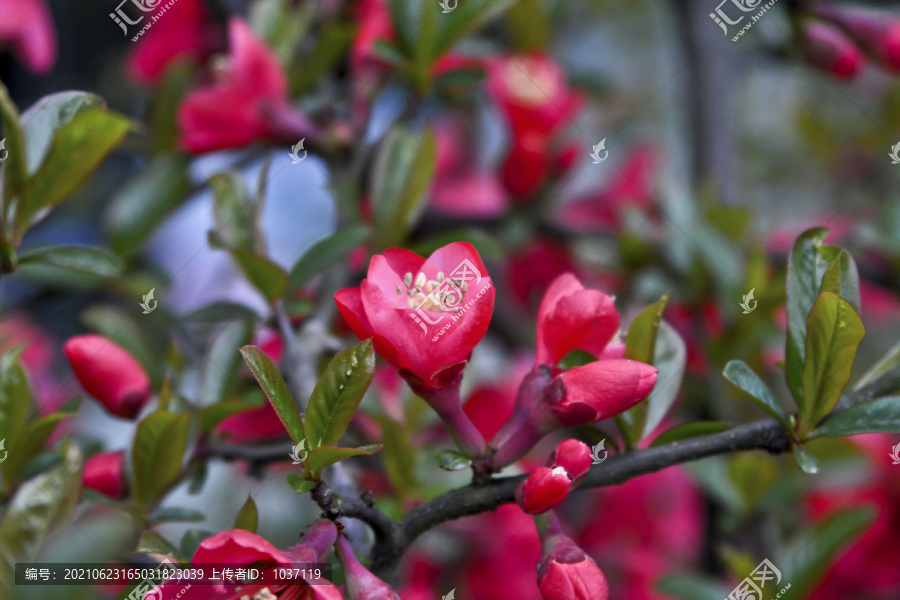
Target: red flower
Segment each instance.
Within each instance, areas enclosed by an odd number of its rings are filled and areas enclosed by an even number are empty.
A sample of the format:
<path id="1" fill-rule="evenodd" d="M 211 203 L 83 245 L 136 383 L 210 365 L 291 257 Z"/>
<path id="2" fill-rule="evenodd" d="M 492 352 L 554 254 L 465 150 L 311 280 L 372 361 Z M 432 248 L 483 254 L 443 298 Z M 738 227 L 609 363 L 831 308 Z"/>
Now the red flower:
<path id="1" fill-rule="evenodd" d="M 810 63 L 838 77 L 848 79 L 855 77 L 865 63 L 864 56 L 851 39 L 835 26 L 825 23 L 813 22 L 804 26 L 800 46 L 804 56 Z"/>
<path id="2" fill-rule="evenodd" d="M 0 2 L 0 45 L 11 45 L 21 61 L 34 73 L 45 74 L 55 66 L 57 50 L 56 43 L 56 35 L 52 19 L 44 0 L 17 0 L 13 2 Z"/>
<path id="3" fill-rule="evenodd" d="M 555 367 L 566 354 L 577 349 L 584 350 L 596 356 L 600 354 L 619 329 L 620 317 L 611 297 L 597 290 L 586 289 L 572 273 L 564 273 L 555 279 L 546 292 L 539 308 L 537 323 L 536 365 Z"/>
<path id="4" fill-rule="evenodd" d="M 192 560 L 192 564 L 229 564 L 269 568 L 279 565 L 319 562 L 334 541 L 337 533 L 333 522 L 319 521 L 310 529 L 299 545 L 281 551 L 261 537 L 244 530 L 230 530 L 218 533 L 203 541 L 195 552 Z M 179 600 L 239 600 L 243 598 L 252 598 L 266 587 L 281 600 L 344 600 L 337 587 L 329 583 L 310 585 L 299 579 L 282 585 L 264 584 L 235 585 L 229 584 L 193 585 L 186 589 L 184 585 L 178 582 L 166 583 L 161 588 L 163 598 L 174 598 L 178 595 Z"/>
<path id="5" fill-rule="evenodd" d="M 180 144 L 183 149 L 196 153 L 245 146 L 261 139 L 272 138 L 294 140 L 314 135 L 314 129 L 305 116 L 294 111 L 288 103 L 288 87 L 286 75 L 272 50 L 256 37 L 244 21 L 233 18 L 229 24 L 229 37 L 231 48 L 227 65 L 222 69 L 221 78 L 215 83 L 191 92 L 179 108 Z"/>
<path id="6" fill-rule="evenodd" d="M 125 350 L 110 340 L 97 335 L 83 335 L 69 339 L 64 346 L 64 351 L 77 378 L 86 392 L 101 402 L 114 415 L 130 419 L 135 417 L 150 397 L 150 382 L 142 366 Z"/>
<path id="7" fill-rule="evenodd" d="M 592 559 L 570 539 L 562 535 L 551 536 L 546 545 L 547 551 L 539 566 L 538 575 L 538 583 L 543 600 L 609 600 L 609 586 L 603 573 Z"/>
<path id="8" fill-rule="evenodd" d="M 582 105 L 583 98 L 568 87 L 564 71 L 550 56 L 539 53 L 498 59 L 489 64 L 488 75 L 488 90 L 506 116 L 515 136 L 528 132 L 550 136 L 569 122 Z"/>
<path id="9" fill-rule="evenodd" d="M 427 260 L 405 249 L 390 249 L 371 259 L 367 277 L 358 288 L 344 288 L 334 296 L 339 310 L 355 334 L 361 339 L 373 338 L 375 350 L 398 369 L 408 379 L 411 374 L 425 387 L 440 388 L 446 375 L 455 377 L 487 330 L 494 305 L 494 288 L 476 250 L 469 243 L 455 242 L 436 250 Z"/>
<path id="10" fill-rule="evenodd" d="M 558 444 L 548 462 L 548 465 L 552 467 L 563 467 L 571 479 L 576 483 L 587 474 L 593 462 L 592 453 L 590 448 L 587 444 L 575 439 L 566 439 Z"/>
<path id="11" fill-rule="evenodd" d="M 216 428 L 216 432 L 235 443 L 249 443 L 266 441 L 284 434 L 286 430 L 273 406 L 268 402 L 263 406 L 231 415 L 220 422 Z"/>
<path id="12" fill-rule="evenodd" d="M 541 467 L 537 469 L 518 485 L 516 492 L 516 499 L 522 510 L 530 514 L 537 514 L 545 512 L 564 500 L 570 489 L 572 481 L 564 467 Z"/>
<path id="13" fill-rule="evenodd" d="M 112 498 L 119 498 L 124 495 L 127 487 L 124 465 L 124 452 L 97 454 L 85 461 L 83 472 L 83 482 L 84 486 L 102 493 Z"/>
<path id="14" fill-rule="evenodd" d="M 524 131 L 514 136 L 510 151 L 505 160 L 501 170 L 503 184 L 513 196 L 520 198 L 528 197 L 537 191 L 547 179 L 549 175 L 554 162 L 554 157 L 550 154 L 548 137 L 542 133 Z"/>
<path id="15" fill-rule="evenodd" d="M 349 600 L 401 600 L 400 596 L 387 584 L 366 569 L 357 559 L 351 547 L 344 537 L 340 536 L 336 543 L 337 555 L 343 565 L 346 582 L 345 587 Z"/>
<path id="16" fill-rule="evenodd" d="M 900 71 L 900 21 L 887 12 L 855 8 L 842 8 L 826 5 L 819 12 L 845 31 L 856 44 L 874 58 L 882 65 L 894 71 Z M 857 61 L 862 62 L 861 55 Z"/>
<path id="17" fill-rule="evenodd" d="M 635 361 L 623 359 L 610 359 L 597 361 L 568 370 L 555 378 L 547 395 L 552 410 L 563 426 L 572 427 L 588 424 L 614 416 L 630 408 L 642 400 L 652 391 L 656 381 L 657 369 L 649 365 Z"/>
<path id="18" fill-rule="evenodd" d="M 514 298 L 531 311 L 536 309 L 541 300 L 544 291 L 561 274 L 575 269 L 576 265 L 565 245 L 544 237 L 535 237 L 521 250 L 509 256 L 506 280 Z"/>
<path id="19" fill-rule="evenodd" d="M 148 85 L 157 83 L 169 66 L 180 59 L 197 59 L 205 55 L 210 46 L 207 25 L 207 15 L 201 0 L 179 0 L 166 10 L 165 17 L 154 23 L 153 27 L 145 32 L 128 58 L 127 72 L 130 77 L 140 83 Z"/>

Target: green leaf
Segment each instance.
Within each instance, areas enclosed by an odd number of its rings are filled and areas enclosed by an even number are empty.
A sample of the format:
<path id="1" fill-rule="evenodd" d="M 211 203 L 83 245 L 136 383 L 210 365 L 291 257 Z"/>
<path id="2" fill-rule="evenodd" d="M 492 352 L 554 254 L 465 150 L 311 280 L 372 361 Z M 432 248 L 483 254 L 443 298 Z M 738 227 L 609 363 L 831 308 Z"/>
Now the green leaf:
<path id="1" fill-rule="evenodd" d="M 507 8 L 514 4 L 516 0 L 460 0 L 452 13 L 436 15 L 441 26 L 432 53 L 432 58 L 437 59 L 452 48 L 459 39 L 483 26 L 488 22 L 502 14 Z"/>
<path id="2" fill-rule="evenodd" d="M 861 376 L 854 386 L 854 391 L 860 390 L 878 379 L 892 369 L 900 364 L 900 342 L 898 342 Z"/>
<path id="3" fill-rule="evenodd" d="M 662 320 L 656 339 L 654 354 L 654 365 L 658 371 L 656 384 L 647 399 L 630 410 L 638 409 L 637 415 L 647 412 L 645 416 L 637 418 L 636 422 L 643 422 L 643 429 L 637 429 L 641 439 L 653 432 L 663 421 L 677 399 L 681 389 L 681 385 L 687 358 L 686 346 L 681 337 L 673 327 Z"/>
<path id="4" fill-rule="evenodd" d="M 259 321 L 263 318 L 253 309 L 244 305 L 230 302 L 215 302 L 198 309 L 184 317 L 184 320 L 190 322 L 216 322 L 238 320 L 244 320 Z"/>
<path id="5" fill-rule="evenodd" d="M 853 363 L 860 343 L 865 335 L 865 330 L 860 318 L 847 301 L 831 292 L 823 292 L 813 306 L 808 319 L 805 358 L 801 381 L 805 404 L 800 414 L 799 434 L 801 439 L 827 415 L 833 410 L 851 376 Z"/>
<path id="6" fill-rule="evenodd" d="M 742 361 L 738 360 L 732 360 L 726 366 L 723 373 L 726 379 L 748 394 L 757 406 L 779 421 L 787 431 L 791 429 L 790 420 L 782 407 L 767 386 L 751 368 Z"/>
<path id="7" fill-rule="evenodd" d="M 82 457 L 77 447 L 70 445 L 62 449 L 63 464 L 24 483 L 7 504 L 0 526 L 0 547 L 3 551 L 0 555 L 0 590 L 10 582 L 14 581 L 14 565 L 19 562 L 33 562 L 53 526 L 65 519 L 71 519 L 79 496 L 81 481 Z"/>
<path id="8" fill-rule="evenodd" d="M 810 437 L 826 436 L 833 437 L 838 437 L 868 433 L 900 433 L 900 396 L 888 396 L 858 404 L 836 415 L 817 428 Z"/>
<path id="9" fill-rule="evenodd" d="M 355 456 L 370 455 L 381 449 L 381 445 L 369 445 L 357 448 L 342 448 L 330 446 L 323 446 L 315 448 L 310 452 L 304 464 L 304 478 L 308 480 L 313 480 L 319 478 L 323 469 L 338 462 Z"/>
<path id="10" fill-rule="evenodd" d="M 386 417 L 379 419 L 382 433 L 382 441 L 384 445 L 383 458 L 387 475 L 394 488 L 401 497 L 405 497 L 411 493 L 415 487 L 415 473 L 416 450 L 410 440 L 407 427 L 389 418 Z"/>
<path id="11" fill-rule="evenodd" d="M 255 208 L 248 191 L 240 174 L 232 172 L 216 174 L 209 180 L 214 196 L 214 206 L 213 210 L 216 226 L 215 236 L 225 248 L 242 250 L 252 253 L 256 249 Z"/>
<path id="12" fill-rule="evenodd" d="M 97 95 L 80 91 L 65 91 L 45 96 L 23 113 L 21 120 L 23 124 L 23 133 L 25 138 L 28 172 L 34 174 L 45 161 L 52 147 L 57 131 L 62 127 L 68 124 L 84 109 L 92 107 L 101 109 L 105 106 L 103 100 Z"/>
<path id="13" fill-rule="evenodd" d="M 201 373 L 200 405 L 206 407 L 216 404 L 224 399 L 233 380 L 241 359 L 240 348 L 248 344 L 251 340 L 253 329 L 252 324 L 247 321 L 239 321 L 225 324 L 214 336 L 204 360 Z"/>
<path id="14" fill-rule="evenodd" d="M 860 309 L 860 298 L 858 270 L 853 259 L 847 252 L 835 247 L 823 247 L 835 250 L 836 255 L 829 263 L 823 275 L 819 293 L 829 291 L 844 298 L 858 313 Z"/>
<path id="15" fill-rule="evenodd" d="M 180 507 L 163 507 L 153 512 L 149 517 L 149 523 L 153 525 L 170 522 L 203 522 L 206 518 L 204 514 L 196 510 Z"/>
<path id="16" fill-rule="evenodd" d="M 156 156 L 113 197 L 105 215 L 105 227 L 110 234 L 110 244 L 118 254 L 129 255 L 141 248 L 158 226 L 185 198 L 188 192 L 187 159 L 182 155 L 171 153 Z"/>
<path id="17" fill-rule="evenodd" d="M 18 257 L 20 271 L 26 271 L 31 267 L 59 269 L 100 278 L 114 278 L 123 275 L 123 265 L 117 257 L 102 249 L 84 246 L 48 246 L 21 253 Z"/>
<path id="18" fill-rule="evenodd" d="M 9 203 L 25 186 L 29 177 L 28 173 L 24 134 L 22 130 L 21 120 L 17 108 L 10 98 L 6 87 L 0 81 L 0 120 L 8 154 L 3 164 L 3 218 L 5 225 L 12 215 L 6 214 Z"/>
<path id="19" fill-rule="evenodd" d="M 240 350 L 244 359 L 280 418 L 295 444 L 299 444 L 306 436 L 304 432 L 303 420 L 296 403 L 290 393 L 284 380 L 275 366 L 261 350 L 254 346 L 245 346 Z"/>
<path id="20" fill-rule="evenodd" d="M 813 228 L 802 233 L 795 242 L 788 260 L 786 283 L 787 300 L 786 304 L 788 331 L 786 346 L 786 375 L 788 386 L 802 412 L 805 403 L 801 383 L 801 375 L 805 359 L 805 350 L 807 323 L 807 317 L 819 293 L 820 282 L 824 269 L 819 248 L 829 232 L 826 228 Z"/>
<path id="21" fill-rule="evenodd" d="M 316 486 L 316 482 L 302 479 L 299 475 L 289 475 L 286 479 L 291 486 L 299 495 L 310 491 Z"/>
<path id="22" fill-rule="evenodd" d="M 655 447 L 692 438 L 721 432 L 731 428 L 730 424 L 722 422 L 717 422 L 701 421 L 679 425 L 668 430 L 659 435 L 650 445 L 650 447 Z"/>
<path id="23" fill-rule="evenodd" d="M 290 273 L 285 295 L 289 296 L 308 283 L 318 274 L 342 260 L 353 250 L 369 238 L 370 230 L 361 224 L 348 229 L 340 231 L 317 242 L 305 252 L 301 258 L 296 262 Z"/>
<path id="24" fill-rule="evenodd" d="M 798 444 L 794 444 L 792 448 L 797 462 L 801 469 L 806 473 L 812 475 L 818 473 L 819 469 L 819 461 L 803 447 Z"/>
<path id="25" fill-rule="evenodd" d="M 16 240 L 20 239 L 29 228 L 52 208 L 60 204 L 81 186 L 106 157 L 124 138 L 134 124 L 130 119 L 107 111 L 99 107 L 92 106 L 82 109 L 67 123 L 59 128 L 44 162 L 23 190 L 16 208 Z"/>
<path id="26" fill-rule="evenodd" d="M 301 61 L 293 61 L 292 67 L 290 74 L 292 97 L 296 97 L 309 90 L 344 56 L 347 49 L 355 37 L 357 29 L 350 24 L 331 21 L 322 23 L 316 46 L 312 52 Z"/>
<path id="27" fill-rule="evenodd" d="M 670 596 L 683 600 L 721 600 L 727 597 L 730 591 L 716 582 L 703 577 L 692 575 L 668 575 L 659 579 L 656 585 L 658 590 Z"/>
<path id="28" fill-rule="evenodd" d="M 33 405 L 32 395 L 30 389 L 28 377 L 20 358 L 25 346 L 21 345 L 0 355 L 0 440 L 6 440 L 9 444 L 13 444 L 12 436 L 18 434 L 26 424 Z"/>
<path id="29" fill-rule="evenodd" d="M 425 2 L 404 0 L 388 0 L 387 5 L 391 18 L 393 31 L 397 34 L 398 42 L 401 48 L 407 56 L 413 56 L 417 45 L 421 29 L 425 6 Z"/>
<path id="30" fill-rule="evenodd" d="M 557 366 L 560 370 L 566 370 L 577 367 L 586 365 L 596 361 L 597 357 L 587 351 L 575 349 L 569 352 L 561 359 Z"/>
<path id="31" fill-rule="evenodd" d="M 183 54 L 181 58 L 174 58 L 164 72 L 162 77 L 154 87 L 154 98 L 147 116 L 148 128 L 152 143 L 153 151 L 159 153 L 177 150 L 177 142 L 179 131 L 177 113 L 183 99 L 191 87 L 192 80 L 196 67 L 192 58 Z"/>
<path id="32" fill-rule="evenodd" d="M 634 320 L 629 328 L 626 338 L 625 358 L 653 365 L 657 334 L 664 310 L 669 298 L 668 292 L 661 300 L 645 308 Z"/>
<path id="33" fill-rule="evenodd" d="M 435 455 L 435 461 L 440 468 L 447 471 L 456 471 L 463 470 L 471 466 L 472 460 L 458 452 L 451 450 L 444 450 Z"/>
<path id="34" fill-rule="evenodd" d="M 228 250 L 251 284 L 259 290 L 269 302 L 273 302 L 283 294 L 288 281 L 288 275 L 282 268 L 266 258 L 248 251 L 237 249 Z"/>
<path id="35" fill-rule="evenodd" d="M 373 167 L 372 200 L 375 222 L 382 246 L 402 244 L 407 238 L 409 230 L 415 223 L 424 207 L 424 200 L 434 172 L 436 152 L 434 135 L 430 129 L 415 131 L 399 126 L 391 130 L 381 145 Z"/>
<path id="36" fill-rule="evenodd" d="M 208 531 L 195 529 L 189 529 L 183 536 L 181 540 L 178 555 L 179 557 L 186 561 L 190 561 L 201 543 L 213 535 L 213 533 Z"/>
<path id="37" fill-rule="evenodd" d="M 258 512 L 256 504 L 252 497 L 248 496 L 247 500 L 236 517 L 233 529 L 242 529 L 256 534 L 258 523 Z"/>
<path id="38" fill-rule="evenodd" d="M 875 519 L 875 511 L 868 507 L 849 510 L 836 515 L 817 527 L 811 532 L 807 532 L 786 548 L 784 569 L 785 578 L 791 583 L 790 598 L 807 598 L 828 570 L 832 561 L 848 543 L 862 534 Z"/>
<path id="39" fill-rule="evenodd" d="M 178 550 L 160 534 L 151 530 L 143 532 L 135 551 L 138 553 L 146 553 L 161 554 L 169 556 L 175 556 Z"/>
<path id="40" fill-rule="evenodd" d="M 190 419 L 188 414 L 177 415 L 169 412 L 155 412 L 144 418 L 138 425 L 133 445 L 132 458 L 135 479 L 134 492 L 135 497 L 141 504 L 148 504 L 159 498 L 180 473 L 187 444 Z"/>
<path id="41" fill-rule="evenodd" d="M 14 432 L 13 437 L 9 442 L 9 457 L 2 465 L 3 480 L 5 486 L 11 485 L 22 472 L 29 460 L 41 451 L 44 443 L 52 434 L 61 420 L 71 415 L 67 413 L 57 412 L 36 420 L 30 423 L 20 430 Z"/>
<path id="42" fill-rule="evenodd" d="M 375 359 L 371 340 L 366 340 L 352 348 L 342 351 L 334 357 L 317 383 L 308 403 L 305 424 L 305 434 L 309 447 L 332 446 L 341 438 L 371 382 L 375 366 Z"/>

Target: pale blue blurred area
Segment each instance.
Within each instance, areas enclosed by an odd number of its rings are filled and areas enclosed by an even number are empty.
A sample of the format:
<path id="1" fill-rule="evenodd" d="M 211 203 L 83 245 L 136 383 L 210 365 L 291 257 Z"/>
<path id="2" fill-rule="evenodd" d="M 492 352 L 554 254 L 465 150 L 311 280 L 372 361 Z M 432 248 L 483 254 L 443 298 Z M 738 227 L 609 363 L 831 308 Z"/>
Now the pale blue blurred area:
<path id="1" fill-rule="evenodd" d="M 204 189 L 175 212 L 160 227 L 149 242 L 147 253 L 172 279 L 168 286 L 166 300 L 171 310 L 180 313 L 190 312 L 213 302 L 226 301 L 242 303 L 266 315 L 268 309 L 265 300 L 239 273 L 226 252 L 209 246 L 207 236 L 209 231 L 216 229 L 213 217 L 213 200 L 211 191 Z M 310 154 L 300 164 L 292 164 L 287 146 L 283 152 L 273 152 L 261 219 L 261 229 L 266 240 L 268 257 L 288 271 L 307 248 L 336 228 L 337 214 L 327 188 L 329 181 L 323 161 Z M 191 167 L 191 179 L 194 184 L 200 184 L 216 173 L 227 170 L 241 155 L 233 153 L 218 153 L 197 159 Z M 266 157 L 261 157 L 240 170 L 249 191 L 255 193 Z"/>

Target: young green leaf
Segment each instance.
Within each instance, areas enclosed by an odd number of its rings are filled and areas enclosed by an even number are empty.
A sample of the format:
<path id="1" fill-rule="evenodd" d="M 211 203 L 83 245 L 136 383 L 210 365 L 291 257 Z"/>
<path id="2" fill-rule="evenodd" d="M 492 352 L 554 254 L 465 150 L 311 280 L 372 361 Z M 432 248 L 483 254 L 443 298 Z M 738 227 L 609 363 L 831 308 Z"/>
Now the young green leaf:
<path id="1" fill-rule="evenodd" d="M 467 468 L 472 465 L 472 460 L 458 452 L 451 450 L 445 450 L 438 453 L 435 457 L 438 466 L 442 469 L 448 471 L 459 471 Z"/>
<path id="2" fill-rule="evenodd" d="M 626 340 L 625 358 L 649 364 L 654 364 L 655 349 L 657 334 L 664 310 L 669 298 L 668 292 L 662 299 L 644 309 L 634 320 L 629 328 Z"/>
<path id="3" fill-rule="evenodd" d="M 430 129 L 416 131 L 397 126 L 387 135 L 379 150 L 374 164 L 372 202 L 375 222 L 383 245 L 398 245 L 407 238 L 409 229 L 416 221 L 423 208 L 427 190 L 431 182 L 435 166 L 436 148 L 434 135 Z M 419 4 L 415 2 L 406 4 Z"/>
<path id="4" fill-rule="evenodd" d="M 10 443 L 8 459 L 0 466 L 2 470 L 4 486 L 9 486 L 22 472 L 28 461 L 42 450 L 44 443 L 52 434 L 61 420 L 71 415 L 67 413 L 57 412 L 35 420 L 16 432 L 8 442 Z"/>
<path id="5" fill-rule="evenodd" d="M 136 499 L 143 504 L 148 504 L 159 498 L 181 471 L 184 454 L 187 446 L 190 415 L 186 414 L 179 415 L 167 412 L 155 412 L 144 418 L 138 425 L 133 445 L 132 456 L 135 479 L 134 494 Z"/>
<path id="6" fill-rule="evenodd" d="M 371 340 L 366 340 L 352 348 L 342 351 L 334 357 L 317 383 L 308 403 L 305 425 L 305 434 L 309 447 L 332 446 L 340 439 L 350 422 L 372 379 L 375 366 L 375 359 Z"/>
<path id="7" fill-rule="evenodd" d="M 304 478 L 308 480 L 314 480 L 320 477 L 322 470 L 331 465 L 338 462 L 355 456 L 370 455 L 381 449 L 381 445 L 370 445 L 357 448 L 342 448 L 330 446 L 322 446 L 311 450 L 304 464 Z"/>
<path id="8" fill-rule="evenodd" d="M 798 444 L 794 444 L 792 448 L 796 460 L 802 471 L 811 475 L 818 473 L 819 469 L 819 461 L 803 447 Z"/>
<path id="9" fill-rule="evenodd" d="M 359 225 L 338 232 L 319 241 L 309 248 L 295 264 L 290 273 L 285 295 L 289 296 L 308 283 L 318 274 L 346 257 L 353 250 L 368 239 L 371 233 L 367 227 Z"/>
<path id="10" fill-rule="evenodd" d="M 29 178 L 27 167 L 24 135 L 18 110 L 8 94 L 7 88 L 0 81 L 0 122 L 6 142 L 5 148 L 8 154 L 4 163 L 3 200 L 3 214 L 4 224 L 11 215 L 6 214 L 9 203 L 13 197 L 18 195 L 25 186 Z"/>
<path id="11" fill-rule="evenodd" d="M 849 381 L 858 347 L 865 335 L 865 330 L 860 318 L 847 301 L 831 292 L 823 292 L 813 306 L 808 319 L 805 358 L 801 381 L 805 403 L 800 415 L 799 434 L 802 440 L 836 405 L 844 388 Z"/>
<path id="12" fill-rule="evenodd" d="M 106 251 L 99 248 L 83 246 L 48 246 L 21 253 L 18 257 L 20 271 L 24 272 L 33 267 L 59 269 L 100 278 L 114 278 L 123 275 L 123 265 L 117 257 Z"/>
<path id="13" fill-rule="evenodd" d="M 269 302 L 273 302 L 283 294 L 288 281 L 288 275 L 282 268 L 267 258 L 246 250 L 236 249 L 230 249 L 229 252 L 238 264 L 244 274 L 252 285 L 258 289 L 266 298 Z"/>
<path id="14" fill-rule="evenodd" d="M 215 238 L 225 248 L 242 250 L 253 253 L 256 248 L 255 213 L 255 206 L 240 174 L 231 172 L 217 174 L 210 178 L 209 183 L 214 195 L 213 213 L 216 225 Z"/>
<path id="15" fill-rule="evenodd" d="M 105 105 L 102 98 L 94 94 L 81 91 L 67 91 L 44 96 L 22 114 L 21 121 L 25 140 L 28 172 L 33 175 L 44 162 L 51 149 L 58 130 L 72 121 L 82 110 L 93 107 L 102 109 Z"/>
<path id="16" fill-rule="evenodd" d="M 236 321 L 224 325 L 213 337 L 209 350 L 203 362 L 200 380 L 200 406 L 209 407 L 218 403 L 224 399 L 231 385 L 240 362 L 239 349 L 250 342 L 252 335 L 252 324 L 247 321 Z"/>
<path id="17" fill-rule="evenodd" d="M 829 291 L 845 298 L 858 313 L 860 309 L 860 296 L 858 271 L 854 260 L 847 252 L 838 248 L 828 246 L 823 248 L 833 249 L 835 256 L 828 264 L 822 278 L 820 292 Z"/>
<path id="18" fill-rule="evenodd" d="M 816 429 L 810 437 L 826 436 L 837 437 L 867 433 L 900 433 L 900 396 L 888 396 L 858 404 L 836 415 Z"/>
<path id="19" fill-rule="evenodd" d="M 27 346 L 21 345 L 0 355 L 0 439 L 7 440 L 11 445 L 14 441 L 13 437 L 27 424 L 33 403 L 27 374 L 21 362 L 21 355 Z"/>
<path id="20" fill-rule="evenodd" d="M 177 553 L 177 549 L 163 537 L 158 533 L 149 529 L 143 533 L 135 550 L 138 553 L 148 553 L 161 554 L 169 556 L 173 556 Z"/>
<path id="21" fill-rule="evenodd" d="M 256 504 L 252 497 L 248 496 L 247 500 L 236 517 L 233 529 L 242 529 L 256 534 L 258 524 L 258 512 Z"/>
<path id="22" fill-rule="evenodd" d="M 148 519 L 149 523 L 153 525 L 162 523 L 179 522 L 185 523 L 190 522 L 201 522 L 205 520 L 205 516 L 201 511 L 182 507 L 171 506 L 158 509 L 151 514 Z"/>
<path id="23" fill-rule="evenodd" d="M 304 431 L 303 420 L 295 401 L 291 395 L 283 378 L 269 358 L 258 348 L 254 346 L 246 346 L 241 349 L 241 353 L 267 397 L 296 445 L 306 438 Z"/>
<path id="24" fill-rule="evenodd" d="M 654 365 L 658 371 L 656 384 L 647 399 L 633 408 L 641 407 L 639 412 L 646 411 L 642 430 L 637 430 L 641 439 L 656 429 L 666 416 L 675 402 L 681 389 L 681 383 L 687 359 L 687 352 L 685 342 L 673 327 L 662 320 L 657 334 L 654 352 Z"/>
<path id="25" fill-rule="evenodd" d="M 741 360 L 732 360 L 726 366 L 723 373 L 726 379 L 748 394 L 757 406 L 762 409 L 781 423 L 787 431 L 791 429 L 789 418 L 780 404 L 765 384 L 753 370 Z"/>
<path id="26" fill-rule="evenodd" d="M 802 233 L 795 242 L 788 260 L 786 284 L 787 300 L 786 304 L 788 327 L 786 346 L 786 375 L 788 386 L 798 405 L 802 410 L 805 404 L 800 380 L 805 359 L 805 349 L 807 322 L 808 315 L 819 293 L 821 276 L 824 269 L 819 248 L 829 231 L 825 228 L 813 228 Z"/>
<path id="27" fill-rule="evenodd" d="M 317 486 L 315 481 L 306 480 L 297 475 L 292 474 L 287 477 L 288 484 L 299 494 L 307 493 Z"/>

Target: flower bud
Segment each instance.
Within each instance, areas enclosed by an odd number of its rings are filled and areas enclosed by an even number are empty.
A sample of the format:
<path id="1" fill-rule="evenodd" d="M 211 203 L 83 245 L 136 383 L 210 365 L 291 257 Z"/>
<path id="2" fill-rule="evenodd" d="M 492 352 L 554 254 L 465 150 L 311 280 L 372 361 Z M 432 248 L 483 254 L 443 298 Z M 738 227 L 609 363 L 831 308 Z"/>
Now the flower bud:
<path id="1" fill-rule="evenodd" d="M 337 555 L 343 565 L 346 583 L 345 587 L 348 600 L 401 600 L 400 596 L 387 584 L 368 571 L 357 559 L 350 545 L 343 536 L 339 536 L 336 543 Z"/>
<path id="2" fill-rule="evenodd" d="M 553 467 L 560 467 L 564 468 L 570 478 L 576 483 L 587 474 L 593 462 L 592 453 L 590 447 L 586 444 L 578 440 L 572 439 L 567 439 L 559 443 L 548 461 L 548 466 Z"/>
<path id="3" fill-rule="evenodd" d="M 117 416 L 132 419 L 137 415 L 150 396 L 150 382 L 142 366 L 125 350 L 107 338 L 96 335 L 84 335 L 70 338 L 64 346 L 64 351 L 77 378 L 86 392 L 101 402 L 109 412 Z"/>
<path id="4" fill-rule="evenodd" d="M 537 514 L 545 512 L 565 499 L 573 482 L 563 467 L 539 467 L 523 481 L 519 485 L 516 491 L 517 502 L 524 512 L 531 514 Z"/>
<path id="5" fill-rule="evenodd" d="M 855 77 L 865 63 L 864 56 L 851 39 L 834 26 L 824 23 L 815 22 L 806 25 L 803 29 L 800 47 L 806 60 L 816 66 L 837 77 L 848 79 Z"/>
<path id="6" fill-rule="evenodd" d="M 594 561 L 570 539 L 562 535 L 554 535 L 545 542 L 545 555 L 538 567 L 538 584 L 543 600 L 609 600 L 609 587 L 604 575 Z"/>
<path id="7" fill-rule="evenodd" d="M 111 498 L 119 498 L 124 496 L 127 486 L 124 465 L 124 452 L 97 454 L 85 461 L 82 478 L 84 487 L 95 490 Z"/>
<path id="8" fill-rule="evenodd" d="M 893 18 L 890 14 L 885 12 L 859 8 L 839 8 L 831 6 L 827 6 L 819 12 L 841 28 L 858 46 L 884 66 L 896 71 L 900 71 L 900 19 Z"/>

